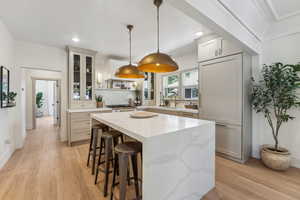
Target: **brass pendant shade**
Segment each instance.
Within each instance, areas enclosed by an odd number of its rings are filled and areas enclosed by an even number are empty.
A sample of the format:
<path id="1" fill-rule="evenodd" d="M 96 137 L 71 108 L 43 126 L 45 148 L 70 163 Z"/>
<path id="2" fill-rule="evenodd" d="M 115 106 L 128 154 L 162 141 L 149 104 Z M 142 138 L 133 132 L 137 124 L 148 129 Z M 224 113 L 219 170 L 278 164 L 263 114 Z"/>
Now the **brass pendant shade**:
<path id="1" fill-rule="evenodd" d="M 142 72 L 135 66 L 131 64 L 127 65 L 126 65 L 119 68 L 115 74 L 116 77 L 123 78 L 130 78 L 134 79 L 143 78 L 145 77 L 143 72 Z"/>
<path id="2" fill-rule="evenodd" d="M 159 44 L 159 8 L 163 2 L 163 0 L 154 0 L 154 4 L 157 8 L 157 48 L 158 48 L 156 53 L 153 53 L 146 56 L 139 62 L 138 69 L 145 72 L 162 73 L 168 72 L 172 72 L 178 70 L 178 66 L 176 62 L 168 55 L 163 53 L 160 53 Z"/>
<path id="3" fill-rule="evenodd" d="M 171 57 L 166 54 L 157 52 L 159 53 L 153 53 L 148 55 L 142 59 L 139 63 L 138 69 L 145 72 L 150 72 L 161 73 L 170 72 L 178 70 L 178 66 L 176 62 L 173 61 Z"/>
<path id="4" fill-rule="evenodd" d="M 131 59 L 131 32 L 133 28 L 133 25 L 127 25 L 127 27 L 129 31 L 130 50 L 130 61 L 128 65 L 122 66 L 119 68 L 115 74 L 116 77 L 120 78 L 137 79 L 141 78 L 145 78 L 144 73 L 137 68 L 137 66 L 133 65 Z"/>

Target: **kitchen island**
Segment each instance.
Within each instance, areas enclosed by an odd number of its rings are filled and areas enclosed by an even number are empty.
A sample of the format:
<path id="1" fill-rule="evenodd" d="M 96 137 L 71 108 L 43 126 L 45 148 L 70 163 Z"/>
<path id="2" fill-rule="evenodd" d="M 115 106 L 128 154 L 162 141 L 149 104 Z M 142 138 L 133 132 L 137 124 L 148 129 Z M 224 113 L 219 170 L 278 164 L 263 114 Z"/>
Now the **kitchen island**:
<path id="1" fill-rule="evenodd" d="M 169 107 L 159 106 L 141 106 L 137 107 L 137 110 L 142 110 L 150 112 L 160 113 L 165 114 L 174 115 L 186 117 L 195 118 L 199 118 L 199 110 L 194 109 L 180 108 Z"/>
<path id="2" fill-rule="evenodd" d="M 177 116 L 163 114 L 159 114 L 155 117 L 146 119 L 135 119 L 130 117 L 131 112 L 117 112 L 113 113 L 100 113 L 91 115 L 92 121 L 94 120 L 107 125 L 139 141 L 143 144 L 143 164 L 142 162 L 143 172 L 142 176 L 143 182 L 143 200 L 198 200 L 215 187 L 215 126 L 214 122 Z"/>

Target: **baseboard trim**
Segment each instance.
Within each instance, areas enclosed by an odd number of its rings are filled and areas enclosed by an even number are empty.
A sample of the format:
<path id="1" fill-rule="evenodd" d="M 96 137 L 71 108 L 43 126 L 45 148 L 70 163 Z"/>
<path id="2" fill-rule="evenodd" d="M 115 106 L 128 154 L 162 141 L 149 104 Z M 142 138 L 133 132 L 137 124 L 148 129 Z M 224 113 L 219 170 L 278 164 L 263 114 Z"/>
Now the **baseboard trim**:
<path id="1" fill-rule="evenodd" d="M 300 168 L 300 159 L 298 158 L 292 157 L 292 166 L 296 168 Z"/>
<path id="2" fill-rule="evenodd" d="M 12 156 L 13 152 L 14 151 L 10 151 L 9 149 L 6 151 L 1 155 L 0 156 L 0 169 L 3 168 L 3 167 L 10 158 Z"/>

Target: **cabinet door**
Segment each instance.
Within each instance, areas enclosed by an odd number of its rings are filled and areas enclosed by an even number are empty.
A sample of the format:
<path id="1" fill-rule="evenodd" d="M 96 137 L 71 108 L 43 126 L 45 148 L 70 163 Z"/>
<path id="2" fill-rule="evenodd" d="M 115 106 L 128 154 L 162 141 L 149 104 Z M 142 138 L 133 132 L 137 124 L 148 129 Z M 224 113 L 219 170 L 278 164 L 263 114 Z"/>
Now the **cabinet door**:
<path id="1" fill-rule="evenodd" d="M 241 159 L 242 155 L 242 137 L 241 126 L 235 126 L 223 124 L 216 123 L 216 150 L 217 152 L 225 154 L 238 159 Z"/>
<path id="2" fill-rule="evenodd" d="M 221 41 L 221 52 L 219 52 L 222 56 L 226 56 L 239 53 L 242 52 L 241 48 L 236 45 L 233 43 L 227 40 L 223 39 Z"/>
<path id="3" fill-rule="evenodd" d="M 92 100 L 94 95 L 93 92 L 93 73 L 94 69 L 93 62 L 93 57 L 89 56 L 85 56 L 85 70 L 84 74 L 85 82 L 84 86 L 85 88 L 84 92 L 85 92 L 84 100 Z"/>
<path id="4" fill-rule="evenodd" d="M 213 59 L 217 57 L 218 57 L 219 50 L 221 47 L 221 39 L 219 38 L 217 38 L 204 43 L 199 44 L 198 47 L 198 60 L 201 62 L 207 60 Z"/>
<path id="5" fill-rule="evenodd" d="M 155 101 L 155 75 L 154 73 L 146 72 L 145 75 L 145 79 L 143 83 L 143 98 L 144 102 L 147 101 L 151 104 L 154 103 Z M 151 101 L 152 103 L 150 103 Z"/>
<path id="6" fill-rule="evenodd" d="M 200 105 L 202 112 L 202 116 L 208 119 L 215 120 L 221 122 L 225 122 L 230 124 L 234 124 L 241 125 L 242 101 L 242 59 L 241 55 L 237 55 L 224 58 L 215 59 L 215 60 L 203 63 L 200 64 L 200 94 L 201 98 Z"/>
<path id="7" fill-rule="evenodd" d="M 72 93 L 71 96 L 72 100 L 80 100 L 81 94 L 81 90 L 82 78 L 81 76 L 82 66 L 81 62 L 82 58 L 80 54 L 75 54 L 75 53 L 70 56 L 72 57 L 71 60 L 72 64 L 71 73 L 71 84 L 72 90 L 71 88 Z"/>

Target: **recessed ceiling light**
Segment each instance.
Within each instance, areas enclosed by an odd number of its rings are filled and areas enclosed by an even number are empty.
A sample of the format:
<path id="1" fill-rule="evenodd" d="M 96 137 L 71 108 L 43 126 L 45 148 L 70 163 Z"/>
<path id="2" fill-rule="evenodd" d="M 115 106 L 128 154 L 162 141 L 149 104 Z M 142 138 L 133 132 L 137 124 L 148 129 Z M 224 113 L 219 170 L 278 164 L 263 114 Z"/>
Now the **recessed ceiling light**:
<path id="1" fill-rule="evenodd" d="M 72 40 L 74 42 L 79 42 L 81 40 L 77 37 L 73 37 Z"/>
<path id="2" fill-rule="evenodd" d="M 196 33 L 195 34 L 195 35 L 200 37 L 201 36 L 203 35 L 203 32 L 198 32 Z"/>

